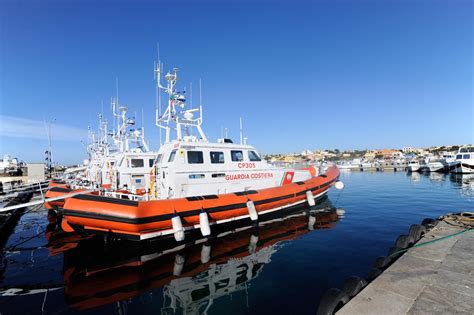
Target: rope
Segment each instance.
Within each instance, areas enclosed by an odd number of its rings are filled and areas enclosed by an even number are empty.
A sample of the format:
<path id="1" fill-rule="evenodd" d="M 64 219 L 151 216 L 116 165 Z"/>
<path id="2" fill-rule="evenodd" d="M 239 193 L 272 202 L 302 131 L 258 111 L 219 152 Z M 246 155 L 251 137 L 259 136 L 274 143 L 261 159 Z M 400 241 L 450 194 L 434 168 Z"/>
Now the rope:
<path id="1" fill-rule="evenodd" d="M 27 242 L 33 239 L 42 235 L 46 230 L 46 227 L 39 232 L 34 235 L 16 243 L 16 244 L 13 245 L 5 248 L 6 251 L 15 251 L 15 250 L 18 246 Z"/>
<path id="2" fill-rule="evenodd" d="M 414 245 L 414 246 L 408 248 L 402 249 L 393 253 L 386 258 L 388 258 L 400 254 L 398 253 L 402 253 L 414 248 L 420 247 L 432 244 L 436 242 L 440 241 L 456 236 L 460 235 L 467 232 L 472 231 L 474 230 L 474 228 L 469 228 L 462 231 L 452 234 L 444 236 L 440 238 L 436 239 L 423 243 Z"/>
<path id="3" fill-rule="evenodd" d="M 449 214 L 445 216 L 442 216 L 438 219 L 445 222 L 450 225 L 458 227 L 469 228 L 473 228 L 474 226 L 474 212 L 460 212 L 462 213 L 450 214 Z"/>

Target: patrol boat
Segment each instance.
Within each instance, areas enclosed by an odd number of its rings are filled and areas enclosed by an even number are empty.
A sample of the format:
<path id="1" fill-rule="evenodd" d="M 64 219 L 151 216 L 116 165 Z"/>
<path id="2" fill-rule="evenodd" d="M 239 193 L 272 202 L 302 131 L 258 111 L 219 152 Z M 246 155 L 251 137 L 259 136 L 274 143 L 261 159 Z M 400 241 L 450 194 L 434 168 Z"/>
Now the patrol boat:
<path id="1" fill-rule="evenodd" d="M 83 233 L 101 233 L 138 240 L 143 240 L 171 235 L 178 241 L 184 241 L 186 231 L 199 228 L 203 236 L 211 235 L 211 226 L 248 218 L 256 222 L 259 215 L 285 209 L 306 203 L 310 206 L 315 206 L 315 200 L 324 196 L 332 185 L 342 189 L 342 182 L 338 182 L 339 170 L 335 165 L 328 168 L 325 173 L 318 175 L 316 168 L 296 169 L 276 168 L 267 163 L 252 146 L 246 144 L 241 133 L 241 143 L 234 143 L 229 139 L 221 139 L 216 142 L 210 142 L 202 129 L 203 118 L 201 104 L 198 108 L 185 109 L 185 94 L 177 90 L 176 86 L 178 75 L 176 68 L 165 75 L 166 87 L 161 82 L 161 67 L 159 62 L 155 70 L 158 89 L 168 94 L 168 105 L 163 114 L 157 112 L 156 125 L 165 130 L 165 142 L 160 148 L 150 175 L 150 186 L 142 201 L 88 194 L 77 195 L 67 199 L 64 205 L 62 227 L 66 231 L 78 230 Z"/>
<path id="2" fill-rule="evenodd" d="M 47 199 L 71 193 L 76 190 L 100 188 L 100 193 L 106 196 L 136 200 L 142 199 L 150 184 L 150 171 L 153 167 L 157 152 L 150 151 L 145 139 L 144 127 L 135 128 L 135 118 L 127 116 L 127 107 L 119 104 L 117 99 L 112 99 L 111 105 L 113 114 L 117 121 L 116 130 L 108 131 L 108 122 L 99 114 L 99 130 L 98 134 L 89 130 L 89 137 L 91 141 L 87 148 L 89 159 L 85 161 L 86 166 L 83 173 L 70 180 L 63 183 L 50 183 L 50 186 L 58 186 L 50 188 L 46 195 Z M 46 206 L 62 207 L 65 200 L 51 202 Z M 95 193 L 99 193 L 98 189 Z"/>

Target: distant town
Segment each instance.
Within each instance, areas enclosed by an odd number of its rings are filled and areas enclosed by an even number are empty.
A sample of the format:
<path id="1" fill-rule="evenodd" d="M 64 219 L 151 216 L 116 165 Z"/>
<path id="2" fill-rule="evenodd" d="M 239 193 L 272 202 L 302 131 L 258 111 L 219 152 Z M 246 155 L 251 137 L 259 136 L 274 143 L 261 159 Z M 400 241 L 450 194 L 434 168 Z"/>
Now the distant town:
<path id="1" fill-rule="evenodd" d="M 320 161 L 348 161 L 356 159 L 364 159 L 369 161 L 395 159 L 418 159 L 441 155 L 456 154 L 456 153 L 461 145 L 453 145 L 449 146 L 436 146 L 425 148 L 404 147 L 400 149 L 360 150 L 350 150 L 342 151 L 338 149 L 328 150 L 317 150 L 313 151 L 309 150 L 305 150 L 299 153 L 281 154 L 273 154 L 265 155 L 265 159 L 272 163 L 308 163 Z"/>

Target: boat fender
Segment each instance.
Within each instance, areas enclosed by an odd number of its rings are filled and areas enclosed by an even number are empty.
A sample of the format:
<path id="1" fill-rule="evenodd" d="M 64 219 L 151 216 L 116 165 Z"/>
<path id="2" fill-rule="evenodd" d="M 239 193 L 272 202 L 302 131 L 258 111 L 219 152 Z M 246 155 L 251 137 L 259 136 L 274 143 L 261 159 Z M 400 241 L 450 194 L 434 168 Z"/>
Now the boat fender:
<path id="1" fill-rule="evenodd" d="M 314 226 L 316 222 L 316 218 L 317 217 L 310 215 L 308 219 L 308 230 L 312 231 L 314 230 Z"/>
<path id="2" fill-rule="evenodd" d="M 383 269 L 390 263 L 390 259 L 384 256 L 381 256 L 377 257 L 374 263 L 374 268 Z"/>
<path id="3" fill-rule="evenodd" d="M 341 190 L 344 188 L 344 183 L 341 181 L 336 181 L 335 186 L 336 189 Z"/>
<path id="4" fill-rule="evenodd" d="M 249 249 L 249 253 L 252 254 L 256 252 L 257 244 L 259 239 L 258 235 L 253 234 L 250 236 Z"/>
<path id="5" fill-rule="evenodd" d="M 413 242 L 411 236 L 407 235 L 400 235 L 397 239 L 395 243 L 395 247 L 404 248 L 408 248 Z"/>
<path id="6" fill-rule="evenodd" d="M 174 215 L 171 220 L 172 224 L 173 231 L 175 239 L 175 240 L 179 242 L 184 240 L 185 236 L 183 227 L 181 219 L 178 215 Z"/>
<path id="7" fill-rule="evenodd" d="M 403 254 L 399 252 L 404 248 L 402 248 L 394 246 L 389 249 L 387 259 L 391 261 L 390 262 L 394 261 Z"/>
<path id="8" fill-rule="evenodd" d="M 379 268 L 373 268 L 369 273 L 367 277 L 367 279 L 370 283 L 372 281 L 379 276 L 382 272 Z"/>
<path id="9" fill-rule="evenodd" d="M 204 244 L 202 245 L 201 254 L 201 262 L 202 264 L 206 264 L 210 260 L 211 246 L 206 244 Z"/>
<path id="10" fill-rule="evenodd" d="M 179 254 L 176 254 L 175 259 L 173 270 L 173 275 L 177 277 L 181 275 L 182 271 L 184 266 L 185 260 L 183 256 Z"/>
<path id="11" fill-rule="evenodd" d="M 315 203 L 314 196 L 313 196 L 311 191 L 309 190 L 307 191 L 306 192 L 306 197 L 308 204 L 310 207 L 315 206 Z"/>
<path id="12" fill-rule="evenodd" d="M 338 311 L 345 304 L 350 300 L 347 294 L 341 290 L 336 288 L 332 288 L 325 292 L 320 301 L 317 312 L 317 315 L 331 315 Z"/>
<path id="13" fill-rule="evenodd" d="M 435 224 L 435 220 L 431 218 L 426 218 L 422 221 L 421 225 L 425 226 L 426 228 L 430 228 L 434 226 Z"/>
<path id="14" fill-rule="evenodd" d="M 342 291 L 348 295 L 351 298 L 358 294 L 367 284 L 367 281 L 357 276 L 352 276 L 348 278 L 347 278 L 344 284 Z"/>
<path id="15" fill-rule="evenodd" d="M 336 213 L 339 217 L 343 217 L 345 213 L 345 210 L 343 209 L 338 208 L 336 209 Z"/>
<path id="16" fill-rule="evenodd" d="M 250 200 L 246 203 L 250 218 L 253 221 L 257 221 L 258 219 L 258 214 L 253 201 Z"/>
<path id="17" fill-rule="evenodd" d="M 409 230 L 409 234 L 412 238 L 414 242 L 417 242 L 426 231 L 426 228 L 423 226 L 418 224 L 414 224 L 412 225 L 411 225 Z"/>
<path id="18" fill-rule="evenodd" d="M 201 211 L 201 212 L 199 215 L 200 228 L 201 234 L 205 237 L 209 236 L 211 233 L 211 232 L 208 215 L 205 211 Z"/>

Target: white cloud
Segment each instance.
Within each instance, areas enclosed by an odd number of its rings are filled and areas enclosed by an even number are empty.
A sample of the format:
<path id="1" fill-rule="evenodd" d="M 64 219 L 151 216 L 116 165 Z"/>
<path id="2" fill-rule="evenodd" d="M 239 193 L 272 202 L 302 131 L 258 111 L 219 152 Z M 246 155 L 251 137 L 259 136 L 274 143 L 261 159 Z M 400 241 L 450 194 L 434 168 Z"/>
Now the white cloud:
<path id="1" fill-rule="evenodd" d="M 0 137 L 7 137 L 48 140 L 47 124 L 43 121 L 0 115 Z M 85 140 L 87 139 L 87 130 L 55 123 L 51 127 L 53 141 L 68 141 L 75 142 Z"/>

